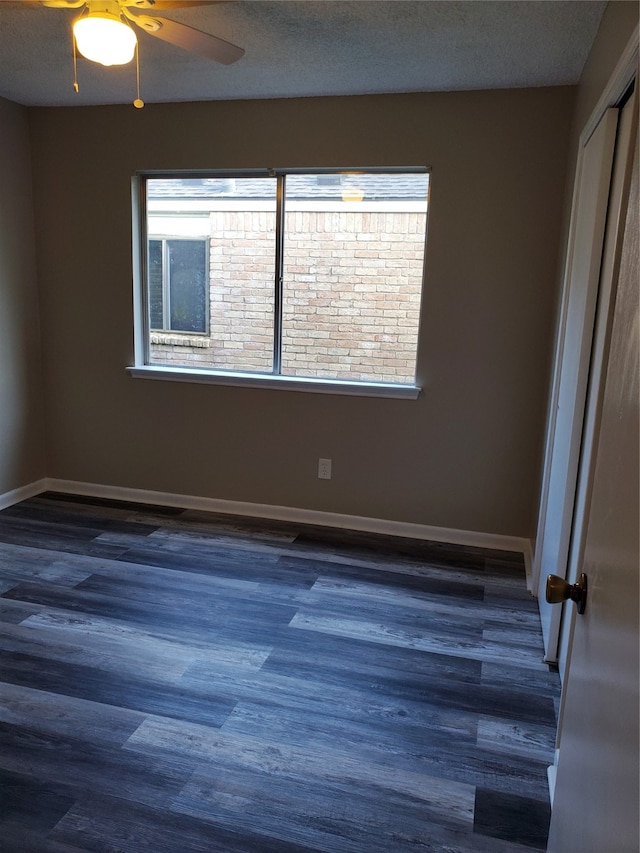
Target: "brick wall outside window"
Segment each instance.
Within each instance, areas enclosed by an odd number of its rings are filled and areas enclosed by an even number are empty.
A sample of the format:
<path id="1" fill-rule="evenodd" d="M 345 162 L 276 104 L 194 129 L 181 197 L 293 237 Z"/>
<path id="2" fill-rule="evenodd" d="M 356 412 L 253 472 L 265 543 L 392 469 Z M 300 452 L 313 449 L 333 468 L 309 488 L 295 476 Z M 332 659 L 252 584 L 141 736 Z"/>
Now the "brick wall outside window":
<path id="1" fill-rule="evenodd" d="M 297 210 L 286 213 L 285 244 L 282 374 L 289 375 L 410 383 L 414 381 L 424 249 L 425 214 L 416 212 L 318 211 Z M 171 364 L 270 372 L 273 344 L 274 214 L 267 211 L 215 211 L 210 214 L 210 319 L 208 335 L 196 341 L 189 335 L 151 335 L 151 363 Z"/>

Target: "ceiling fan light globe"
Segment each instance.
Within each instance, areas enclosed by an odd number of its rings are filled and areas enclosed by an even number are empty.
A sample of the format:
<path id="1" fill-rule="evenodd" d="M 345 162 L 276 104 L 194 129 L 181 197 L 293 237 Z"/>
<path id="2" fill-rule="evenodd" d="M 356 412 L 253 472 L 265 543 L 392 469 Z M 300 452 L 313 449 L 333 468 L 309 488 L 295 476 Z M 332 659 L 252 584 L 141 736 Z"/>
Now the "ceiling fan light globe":
<path id="1" fill-rule="evenodd" d="M 76 19 L 73 23 L 73 31 L 78 51 L 87 59 L 107 66 L 127 64 L 134 58 L 137 39 L 133 29 L 110 13 L 93 13 Z"/>

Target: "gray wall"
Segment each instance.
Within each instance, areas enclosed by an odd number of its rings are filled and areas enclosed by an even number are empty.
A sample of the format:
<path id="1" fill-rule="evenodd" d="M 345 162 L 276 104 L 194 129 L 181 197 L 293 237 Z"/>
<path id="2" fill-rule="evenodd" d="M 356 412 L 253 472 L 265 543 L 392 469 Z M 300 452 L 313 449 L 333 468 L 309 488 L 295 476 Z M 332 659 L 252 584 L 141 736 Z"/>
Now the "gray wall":
<path id="1" fill-rule="evenodd" d="M 30 110 L 48 421 L 48 475 L 78 481 L 337 512 L 515 536 L 531 536 L 534 530 L 555 310 L 562 213 L 574 88 L 162 105 Z M 424 392 L 417 401 L 395 401 L 134 380 L 124 370 L 133 361 L 130 178 L 136 169 L 292 166 L 407 165 L 426 164 L 433 168 L 425 296 L 418 373 Z M 333 480 L 318 481 L 315 474 L 318 456 L 333 458 Z"/>
<path id="2" fill-rule="evenodd" d="M 37 300 L 29 142 L 26 109 L 0 98 L 0 495 L 29 484 L 45 476 L 42 426 L 42 403 L 38 305 Z"/>

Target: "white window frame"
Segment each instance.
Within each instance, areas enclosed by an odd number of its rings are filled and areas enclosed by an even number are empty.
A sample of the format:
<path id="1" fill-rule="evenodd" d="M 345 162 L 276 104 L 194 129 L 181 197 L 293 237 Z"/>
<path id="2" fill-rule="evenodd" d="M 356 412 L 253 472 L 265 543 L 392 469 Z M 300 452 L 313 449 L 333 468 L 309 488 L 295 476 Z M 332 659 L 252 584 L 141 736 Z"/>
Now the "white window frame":
<path id="1" fill-rule="evenodd" d="M 132 204 L 133 222 L 132 226 L 134 309 L 134 364 L 126 369 L 133 378 L 239 387 L 272 389 L 330 394 L 398 399 L 417 399 L 422 389 L 415 381 L 411 384 L 311 377 L 304 377 L 180 366 L 153 365 L 149 363 L 149 346 L 150 334 L 147 305 L 147 233 L 146 178 L 204 178 L 276 177 L 281 174 L 332 174 L 348 172 L 359 172 L 388 174 L 394 172 L 403 173 L 430 174 L 428 167 L 336 169 L 289 169 L 237 170 L 232 173 L 215 171 L 203 172 L 165 172 L 149 171 L 139 172 L 132 178 Z M 428 231 L 428 211 L 425 230 L 425 250 L 423 262 L 423 289 L 426 263 L 426 235 Z M 420 338 L 418 334 L 416 369 L 419 360 Z M 422 311 L 423 303 L 421 299 L 419 326 L 422 326 Z M 279 309 L 276 296 L 276 314 Z"/>

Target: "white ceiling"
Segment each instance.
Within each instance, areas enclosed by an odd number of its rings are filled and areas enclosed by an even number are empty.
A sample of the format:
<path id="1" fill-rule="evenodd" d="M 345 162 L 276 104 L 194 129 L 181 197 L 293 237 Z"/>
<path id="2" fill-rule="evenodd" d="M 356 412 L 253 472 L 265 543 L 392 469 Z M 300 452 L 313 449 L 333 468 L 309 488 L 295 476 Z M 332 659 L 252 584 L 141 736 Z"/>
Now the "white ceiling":
<path id="1" fill-rule="evenodd" d="M 204 60 L 139 31 L 142 98 L 148 103 L 159 102 L 457 90 L 574 84 L 578 80 L 607 2 L 596 0 L 394 0 L 259 0 L 231 1 L 194 8 L 177 8 L 160 14 L 239 44 L 247 53 L 235 64 L 226 66 Z M 135 66 L 106 68 L 78 59 L 79 94 L 73 91 L 70 24 L 78 11 L 45 8 L 27 0 L 0 0 L 0 96 L 28 106 L 130 103 L 135 97 Z"/>

